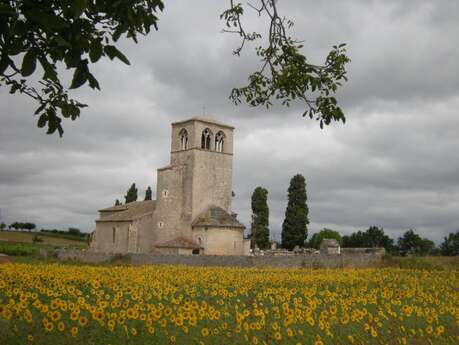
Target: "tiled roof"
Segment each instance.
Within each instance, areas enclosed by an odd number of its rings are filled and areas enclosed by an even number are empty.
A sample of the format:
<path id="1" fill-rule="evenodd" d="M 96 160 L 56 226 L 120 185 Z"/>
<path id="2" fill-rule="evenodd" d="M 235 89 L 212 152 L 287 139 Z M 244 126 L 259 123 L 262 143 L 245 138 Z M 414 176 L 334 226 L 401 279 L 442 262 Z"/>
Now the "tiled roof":
<path id="1" fill-rule="evenodd" d="M 131 221 L 154 212 L 156 205 L 156 201 L 152 200 L 145 201 L 139 201 L 133 202 L 123 205 L 116 206 L 100 210 L 102 214 L 101 219 L 97 220 L 97 222 L 126 221 Z"/>
<path id="2" fill-rule="evenodd" d="M 231 215 L 221 208 L 216 206 L 211 206 L 193 221 L 192 226 L 195 227 L 203 227 L 205 226 L 212 227 L 212 226 L 219 227 L 245 228 L 245 226 L 238 221 L 235 216 Z"/>
<path id="3" fill-rule="evenodd" d="M 99 210 L 99 212 L 109 212 L 120 211 L 127 210 L 128 208 L 126 205 L 122 204 L 120 205 L 114 206 L 106 208 Z"/>
<path id="4" fill-rule="evenodd" d="M 198 249 L 202 247 L 198 244 L 192 241 L 182 237 L 179 237 L 172 240 L 162 242 L 155 244 L 155 247 L 160 248 L 181 248 L 194 249 Z"/>

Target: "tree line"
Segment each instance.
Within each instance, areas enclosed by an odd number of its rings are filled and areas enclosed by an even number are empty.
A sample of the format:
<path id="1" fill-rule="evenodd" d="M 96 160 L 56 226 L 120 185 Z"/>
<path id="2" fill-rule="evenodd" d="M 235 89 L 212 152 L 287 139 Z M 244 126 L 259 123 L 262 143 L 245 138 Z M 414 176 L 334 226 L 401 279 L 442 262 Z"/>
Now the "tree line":
<path id="1" fill-rule="evenodd" d="M 39 232 L 43 233 L 63 235 L 73 237 L 84 239 L 86 238 L 88 234 L 81 231 L 79 228 L 70 227 L 66 230 L 54 229 L 40 229 Z M 26 230 L 31 231 L 37 228 L 35 223 L 27 222 L 14 222 L 9 225 L 2 222 L 0 225 L 0 230 L 3 231 L 8 229 L 21 230 Z"/>
<path id="2" fill-rule="evenodd" d="M 0 228 L 2 231 L 8 228 L 10 229 L 21 230 L 26 230 L 31 231 L 35 229 L 36 229 L 36 224 L 29 222 L 12 222 L 8 227 L 5 223 L 1 223 L 0 226 Z"/>
<path id="3" fill-rule="evenodd" d="M 364 231 L 359 231 L 343 236 L 337 231 L 325 228 L 316 233 L 315 232 L 307 242 L 309 220 L 308 216 L 309 210 L 307 205 L 306 182 L 304 177 L 298 174 L 291 179 L 288 191 L 288 201 L 282 226 L 281 247 L 291 251 L 295 246 L 319 249 L 322 239 L 336 239 L 343 248 L 385 248 L 386 252 L 395 255 L 436 255 L 459 256 L 459 230 L 446 236 L 440 246 L 436 247 L 434 242 L 417 234 L 414 229 L 410 229 L 395 241 L 384 233 L 384 229 L 373 225 Z M 268 249 L 271 244 L 269 233 L 269 209 L 267 201 L 268 195 L 268 190 L 258 185 L 253 192 L 251 202 L 252 213 L 251 232 L 249 236 L 252 241 L 252 249 L 256 246 L 261 249 Z"/>

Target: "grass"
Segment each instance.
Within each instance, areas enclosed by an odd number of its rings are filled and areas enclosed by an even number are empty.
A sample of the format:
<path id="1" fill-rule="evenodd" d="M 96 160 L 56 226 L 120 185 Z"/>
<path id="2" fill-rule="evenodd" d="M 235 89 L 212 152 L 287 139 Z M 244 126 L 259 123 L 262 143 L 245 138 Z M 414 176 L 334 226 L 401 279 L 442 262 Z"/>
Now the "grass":
<path id="1" fill-rule="evenodd" d="M 41 233 L 31 232 L 5 231 L 0 231 L 0 253 L 13 257 L 15 262 L 28 262 L 33 263 L 43 262 L 44 258 L 41 256 L 46 256 L 46 261 L 49 261 L 49 257 L 56 248 L 65 247 L 78 248 L 83 249 L 87 248 L 87 243 L 79 240 L 60 238 L 46 235 Z M 32 241 L 34 237 L 38 237 L 42 241 L 38 242 Z"/>
<path id="2" fill-rule="evenodd" d="M 85 248 L 87 247 L 87 242 L 80 240 L 65 238 L 53 236 L 55 234 L 50 234 L 39 232 L 31 232 L 9 231 L 0 231 L 0 241 L 3 242 L 31 243 L 33 243 L 33 237 L 36 235 L 44 241 L 40 243 L 44 245 L 57 246 L 69 246 Z"/>
<path id="3" fill-rule="evenodd" d="M 34 256 L 38 254 L 40 250 L 40 246 L 39 245 L 32 244 L 28 243 L 1 243 L 0 241 L 0 253 L 5 254 L 9 256 Z"/>
<path id="4" fill-rule="evenodd" d="M 459 271 L 459 256 L 451 257 L 443 256 L 407 257 L 385 256 L 383 260 L 383 267 L 390 267 L 406 269 L 439 270 L 455 270 Z"/>
<path id="5" fill-rule="evenodd" d="M 39 231 L 41 232 L 37 233 L 38 235 L 43 236 L 58 238 L 60 238 L 72 240 L 84 242 L 87 242 L 87 240 L 86 236 L 90 234 L 82 234 L 85 236 L 80 236 L 74 235 L 70 233 L 66 232 L 67 233 L 63 233 L 48 231 Z"/>

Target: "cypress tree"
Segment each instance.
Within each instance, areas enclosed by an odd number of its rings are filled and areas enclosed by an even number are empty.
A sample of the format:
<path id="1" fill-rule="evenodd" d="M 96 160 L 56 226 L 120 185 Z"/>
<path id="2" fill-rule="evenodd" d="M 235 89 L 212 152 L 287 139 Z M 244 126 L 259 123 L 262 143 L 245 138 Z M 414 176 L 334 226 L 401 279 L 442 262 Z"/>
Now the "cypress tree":
<path id="1" fill-rule="evenodd" d="M 132 202 L 136 201 L 137 199 L 137 189 L 135 185 L 135 183 L 133 183 L 127 192 L 127 193 L 125 196 L 125 202 L 126 204 Z"/>
<path id="2" fill-rule="evenodd" d="M 304 246 L 307 236 L 307 224 L 309 224 L 308 215 L 308 208 L 306 202 L 307 200 L 305 179 L 302 175 L 298 174 L 291 179 L 289 188 L 288 189 L 288 203 L 285 214 L 285 218 L 282 227 L 282 247 L 291 250 L 297 245 L 301 247 Z"/>
<path id="3" fill-rule="evenodd" d="M 144 198 L 145 202 L 147 200 L 152 200 L 152 191 L 150 186 L 148 186 L 148 188 L 146 189 L 145 196 L 145 200 Z"/>
<path id="4" fill-rule="evenodd" d="M 257 187 L 254 191 L 251 199 L 252 217 L 251 230 L 253 239 L 252 243 L 257 245 L 261 249 L 265 249 L 269 248 L 269 209 L 267 203 L 267 198 L 268 192 L 265 188 L 261 187 Z"/>

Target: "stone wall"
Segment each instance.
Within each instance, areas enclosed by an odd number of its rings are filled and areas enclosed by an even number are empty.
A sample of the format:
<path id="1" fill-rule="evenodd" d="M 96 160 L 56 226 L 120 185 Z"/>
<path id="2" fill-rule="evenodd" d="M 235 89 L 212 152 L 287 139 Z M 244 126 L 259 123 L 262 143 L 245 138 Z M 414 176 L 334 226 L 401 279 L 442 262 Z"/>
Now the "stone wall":
<path id="1" fill-rule="evenodd" d="M 196 242 L 201 244 L 204 248 L 204 255 L 244 255 L 244 247 L 243 228 L 211 227 L 199 227 L 193 229 L 193 237 Z"/>
<path id="2" fill-rule="evenodd" d="M 72 250 L 62 250 L 57 253 L 60 260 L 66 260 L 77 261 L 85 263 L 99 263 L 110 262 L 122 258 L 124 262 L 136 265 L 155 264 L 163 264 L 201 266 L 252 267 L 298 268 L 316 269 L 317 268 L 356 268 L 379 267 L 382 263 L 382 259 L 384 255 L 384 249 L 360 249 L 353 251 L 347 250 L 339 255 L 311 254 L 286 256 L 221 256 L 199 255 L 186 256 L 178 255 L 160 255 L 138 254 L 128 254 L 122 257 L 111 254 L 96 253 L 84 251 Z"/>

